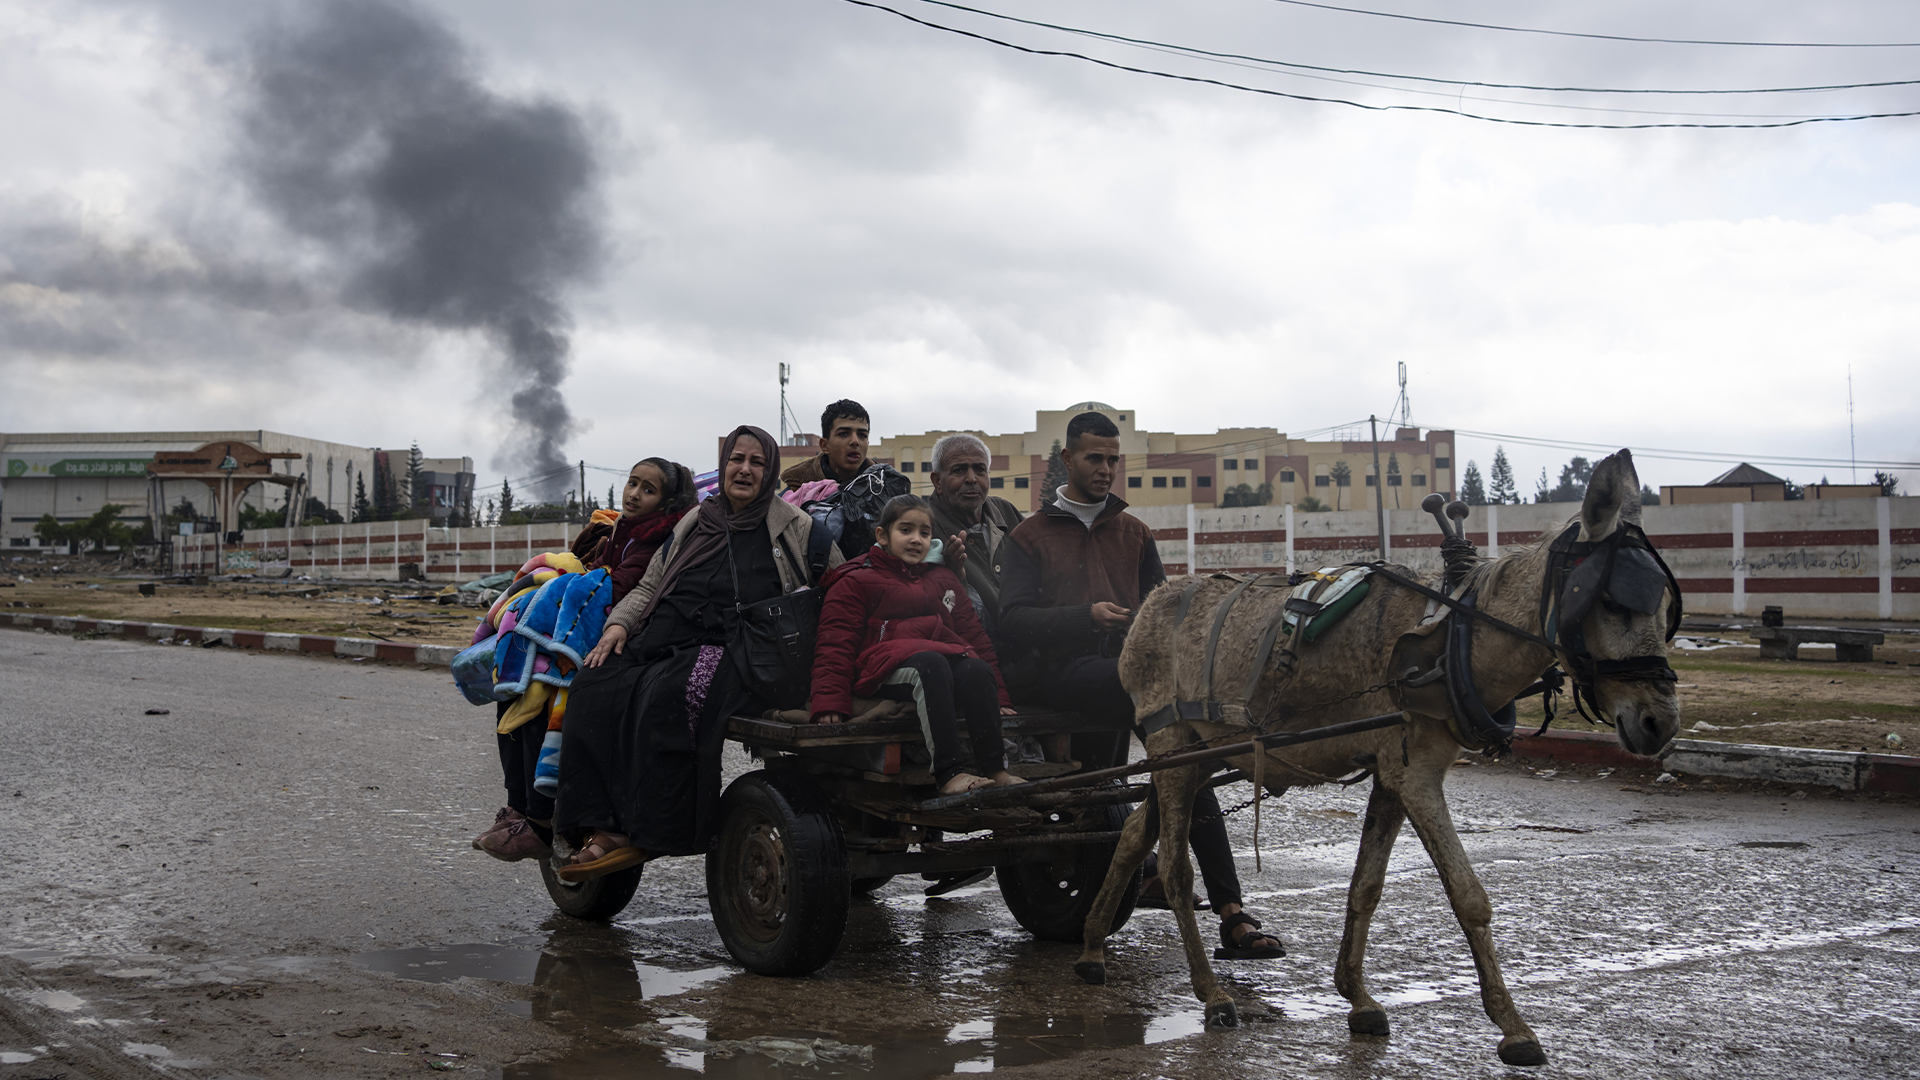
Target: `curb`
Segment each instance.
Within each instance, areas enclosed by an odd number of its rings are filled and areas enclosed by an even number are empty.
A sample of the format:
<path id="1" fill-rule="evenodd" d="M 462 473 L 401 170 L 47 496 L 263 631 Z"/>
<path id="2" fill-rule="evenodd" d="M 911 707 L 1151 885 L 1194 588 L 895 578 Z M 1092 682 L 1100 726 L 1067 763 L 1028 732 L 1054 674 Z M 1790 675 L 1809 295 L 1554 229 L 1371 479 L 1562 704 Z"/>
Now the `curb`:
<path id="1" fill-rule="evenodd" d="M 1679 774 L 1758 780 L 1828 787 L 1846 791 L 1920 795 L 1920 757 L 1676 739 L 1657 757 L 1634 754 L 1624 749 L 1613 734 L 1601 732 L 1548 732 L 1538 736 L 1520 735 L 1513 742 L 1516 753 L 1528 757 L 1620 767 L 1659 769 Z"/>
<path id="2" fill-rule="evenodd" d="M 43 630 L 60 633 L 97 633 L 135 640 L 179 641 L 203 644 L 216 641 L 231 647 L 331 656 L 347 659 L 372 659 L 448 666 L 461 650 L 450 646 L 390 642 L 375 640 L 187 626 L 169 624 L 56 616 L 12 614 L 0 616 L 0 627 L 22 630 Z"/>

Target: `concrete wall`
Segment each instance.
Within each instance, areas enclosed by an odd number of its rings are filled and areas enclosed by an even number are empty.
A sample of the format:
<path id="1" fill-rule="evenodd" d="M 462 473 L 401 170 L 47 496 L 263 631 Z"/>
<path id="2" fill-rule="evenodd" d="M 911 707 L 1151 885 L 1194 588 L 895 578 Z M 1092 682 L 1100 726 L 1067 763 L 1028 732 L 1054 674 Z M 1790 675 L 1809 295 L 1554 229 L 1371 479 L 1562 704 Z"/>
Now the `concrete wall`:
<path id="1" fill-rule="evenodd" d="M 1857 499 L 1645 508 L 1642 524 L 1682 583 L 1689 612 L 1757 615 L 1765 605 L 1781 605 L 1792 618 L 1920 619 L 1920 498 Z M 176 538 L 176 570 L 187 573 L 289 572 L 295 576 L 394 579 L 403 564 L 418 563 L 431 581 L 454 582 L 517 567 L 536 552 L 565 549 L 578 527 L 561 524 L 443 529 L 407 522 L 249 531 L 242 545 L 228 546 L 212 535 Z M 1303 514 L 1282 506 L 1221 509 L 1161 505 L 1132 511 L 1153 530 L 1168 573 L 1306 570 L 1377 557 L 1376 518 L 1370 510 Z M 1467 521 L 1468 536 L 1488 554 L 1536 540 L 1562 526 L 1578 512 L 1576 503 L 1474 508 Z M 1387 512 L 1392 560 L 1435 575 L 1440 571 L 1439 533 L 1430 516 L 1416 509 Z"/>
<path id="2" fill-rule="evenodd" d="M 1920 498 L 1867 498 L 1859 499 L 1646 507 L 1642 524 L 1682 584 L 1689 612 L 1757 615 L 1765 605 L 1781 605 L 1791 618 L 1920 619 Z M 1378 557 L 1376 516 L 1368 510 L 1307 514 L 1272 506 L 1223 510 L 1148 506 L 1133 512 L 1153 529 L 1169 574 L 1187 574 L 1190 558 L 1197 573 L 1303 570 Z M 1490 554 L 1488 531 L 1492 524 L 1500 547 L 1529 543 L 1573 518 L 1579 507 L 1571 503 L 1474 508 L 1467 521 L 1468 536 Z M 1391 559 L 1427 573 L 1439 573 L 1439 531 L 1430 516 L 1417 510 L 1389 510 L 1387 515 Z M 1189 546 L 1189 521 L 1198 541 Z"/>

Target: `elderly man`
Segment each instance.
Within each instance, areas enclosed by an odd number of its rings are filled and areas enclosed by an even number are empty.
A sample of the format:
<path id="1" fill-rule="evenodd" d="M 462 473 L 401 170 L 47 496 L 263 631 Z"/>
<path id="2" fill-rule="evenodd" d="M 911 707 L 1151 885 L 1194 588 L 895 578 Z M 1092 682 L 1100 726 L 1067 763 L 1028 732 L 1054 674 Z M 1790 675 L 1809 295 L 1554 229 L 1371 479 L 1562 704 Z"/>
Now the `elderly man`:
<path id="1" fill-rule="evenodd" d="M 1135 707 L 1118 676 L 1118 656 L 1135 613 L 1147 594 L 1166 579 L 1150 528 L 1125 512 L 1127 504 L 1111 494 L 1121 455 L 1118 428 L 1103 414 L 1089 410 L 1070 419 L 1063 451 L 1068 479 L 1039 510 L 1011 532 L 1002 548 L 999 611 L 1002 656 L 1015 657 L 1004 672 L 1016 698 L 1105 720 L 1113 733 L 1075 737 L 1075 755 L 1092 768 L 1107 767 L 1123 760 Z M 1195 803 L 1190 841 L 1212 908 L 1222 918 L 1220 959 L 1266 959 L 1285 955 L 1278 938 L 1260 933 L 1260 924 L 1242 910 L 1240 887 L 1224 822 L 1212 790 L 1203 788 Z"/>
<path id="2" fill-rule="evenodd" d="M 989 495 L 990 453 L 982 440 L 971 434 L 952 434 L 937 440 L 931 456 L 933 494 L 930 499 L 935 535 L 944 540 L 956 535 L 964 536 L 965 582 L 990 633 L 997 632 L 1002 548 L 1007 534 L 1021 522 L 1023 515 L 1011 502 Z"/>
<path id="3" fill-rule="evenodd" d="M 843 486 L 870 466 L 867 451 L 870 441 L 871 419 L 862 405 L 849 399 L 842 399 L 827 406 L 823 412 L 821 424 L 823 453 L 805 459 L 782 471 L 779 479 L 790 491 L 811 482 L 832 478 Z"/>

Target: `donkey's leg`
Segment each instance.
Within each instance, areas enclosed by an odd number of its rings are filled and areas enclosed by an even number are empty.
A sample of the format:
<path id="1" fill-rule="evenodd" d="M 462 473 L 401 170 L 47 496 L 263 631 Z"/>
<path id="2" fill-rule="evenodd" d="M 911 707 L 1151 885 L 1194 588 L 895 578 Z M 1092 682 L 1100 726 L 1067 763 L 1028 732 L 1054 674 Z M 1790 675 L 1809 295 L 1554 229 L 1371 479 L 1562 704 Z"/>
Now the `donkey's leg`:
<path id="1" fill-rule="evenodd" d="M 1142 865 L 1156 838 L 1159 820 L 1157 795 L 1151 795 L 1128 816 L 1104 881 L 1085 924 L 1083 953 L 1073 968 L 1082 981 L 1102 986 L 1106 980 L 1104 942 L 1109 935 L 1127 884 L 1133 873 Z"/>
<path id="2" fill-rule="evenodd" d="M 1335 973 L 1336 990 L 1353 1005 L 1348 1020 L 1351 1034 L 1385 1036 L 1390 1029 L 1383 1007 L 1368 994 L 1364 972 L 1364 961 L 1370 925 L 1380 900 L 1391 853 L 1407 813 L 1399 797 L 1376 777 L 1372 788 L 1347 901 L 1344 933 L 1339 950 Z"/>
<path id="3" fill-rule="evenodd" d="M 1497 1050 L 1502 1061 L 1510 1065 L 1544 1065 L 1547 1059 L 1534 1033 L 1518 1014 L 1501 973 L 1490 932 L 1491 903 L 1466 856 L 1444 798 L 1442 786 L 1446 765 L 1411 773 L 1402 794 L 1407 813 L 1438 872 L 1455 913 L 1467 937 L 1479 979 L 1485 1011 L 1504 1034 Z M 1448 747 L 1447 760 L 1451 762 L 1452 748 Z"/>
<path id="4" fill-rule="evenodd" d="M 1193 869 L 1189 854 L 1189 836 L 1195 795 L 1205 775 L 1197 766 L 1157 771 L 1154 780 L 1161 809 L 1159 848 L 1160 871 L 1168 904 L 1174 912 L 1189 965 L 1192 985 L 1197 999 L 1204 1004 L 1206 1024 L 1230 1027 L 1238 1025 L 1237 1010 L 1230 995 L 1220 986 L 1212 970 L 1206 944 L 1201 937 L 1193 907 Z"/>

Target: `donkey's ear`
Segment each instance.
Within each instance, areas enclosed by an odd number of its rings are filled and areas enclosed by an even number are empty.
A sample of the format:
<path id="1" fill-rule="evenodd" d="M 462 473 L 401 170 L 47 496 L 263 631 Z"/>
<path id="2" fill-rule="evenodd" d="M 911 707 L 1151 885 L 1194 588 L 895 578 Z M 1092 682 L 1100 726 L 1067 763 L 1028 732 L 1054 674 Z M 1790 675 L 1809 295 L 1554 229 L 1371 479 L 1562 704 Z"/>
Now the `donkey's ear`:
<path id="1" fill-rule="evenodd" d="M 1581 511 L 1582 540 L 1597 541 L 1611 534 L 1622 520 L 1637 521 L 1640 516 L 1639 480 L 1629 451 L 1624 449 L 1600 461 L 1593 469 Z"/>

